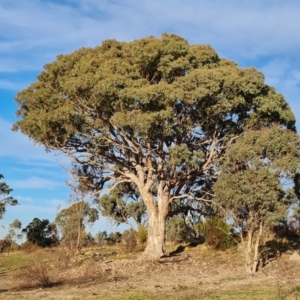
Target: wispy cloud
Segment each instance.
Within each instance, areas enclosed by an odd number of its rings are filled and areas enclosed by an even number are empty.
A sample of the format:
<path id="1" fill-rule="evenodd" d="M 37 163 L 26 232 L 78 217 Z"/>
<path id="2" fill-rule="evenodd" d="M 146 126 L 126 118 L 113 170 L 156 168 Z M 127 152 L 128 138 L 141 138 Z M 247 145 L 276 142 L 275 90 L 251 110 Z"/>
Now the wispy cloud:
<path id="1" fill-rule="evenodd" d="M 14 187 L 14 189 L 53 189 L 64 184 L 63 182 L 55 181 L 34 176 L 26 179 L 17 180 L 15 179 L 9 181 L 10 186 Z"/>
<path id="2" fill-rule="evenodd" d="M 149 35 L 160 36 L 162 32 L 176 33 L 182 35 L 191 43 L 202 43 L 209 44 L 216 49 L 220 56 L 229 58 L 236 61 L 243 66 L 256 66 L 265 73 L 267 83 L 275 86 L 278 91 L 283 93 L 296 115 L 300 115 L 300 102 L 298 98 L 300 94 L 300 56 L 300 39 L 296 38 L 300 29 L 300 2 L 295 0 L 255 0 L 249 1 L 225 0 L 153 0 L 149 1 L 123 0 L 29 0 L 0 0 L 0 90 L 16 91 L 24 87 L 33 80 L 36 74 L 41 71 L 44 64 L 53 61 L 58 54 L 71 52 L 79 48 L 99 45 L 102 40 L 112 38 L 119 40 L 129 41 Z M 14 190 L 20 194 L 19 188 L 33 193 L 35 189 L 39 192 L 45 190 L 50 193 L 64 185 L 63 180 L 56 180 L 55 169 L 61 177 L 60 170 L 54 168 L 62 161 L 67 164 L 64 157 L 46 154 L 44 148 L 33 144 L 27 137 L 17 132 L 11 132 L 12 123 L 0 118 L 0 133 L 1 137 L 0 160 L 2 164 L 0 172 L 9 178 L 9 183 Z M 20 207 L 10 207 L 7 216 L 21 215 L 30 218 L 37 217 L 53 219 L 58 204 L 67 205 L 64 201 L 58 199 L 47 200 L 38 204 L 33 197 L 23 196 Z M 0 106 L 4 107 L 8 101 L 0 98 Z M 100 219 L 99 227 L 105 227 Z M 19 168 L 26 170 L 27 174 Z"/>
<path id="3" fill-rule="evenodd" d="M 0 89 L 12 90 L 16 90 L 21 88 L 22 87 L 22 83 L 20 84 L 16 82 L 8 80 L 0 80 Z"/>
<path id="4" fill-rule="evenodd" d="M 11 128 L 13 124 L 0 118 L 0 133 L 1 137 L 0 158 L 4 157 L 26 164 L 46 166 L 45 165 L 52 166 L 55 164 L 58 165 L 59 163 L 63 164 L 67 164 L 68 160 L 64 156 L 51 153 L 46 153 L 44 147 L 39 146 L 33 143 L 28 137 L 24 135 L 19 132 L 12 132 Z"/>
<path id="5" fill-rule="evenodd" d="M 0 35 L 0 52 L 7 58 L 17 60 L 21 63 L 10 63 L 11 66 L 29 69 L 40 69 L 42 64 L 53 59 L 57 53 L 68 52 L 83 46 L 93 46 L 100 43 L 102 39 L 111 38 L 130 40 L 147 35 L 160 35 L 162 31 L 175 32 L 181 34 L 194 43 L 209 43 L 216 47 L 223 53 L 232 53 L 246 57 L 254 57 L 271 53 L 276 54 L 283 54 L 287 51 L 296 55 L 300 47 L 300 40 L 294 37 L 300 29 L 300 3 L 296 1 L 265 1 L 213 1 L 209 0 L 195 1 L 190 0 L 138 1 L 134 0 L 112 1 L 105 0 L 101 1 L 90 0 L 64 1 L 59 2 L 45 1 L 2 0 L 0 6 L 0 25 L 2 29 Z"/>
<path id="6" fill-rule="evenodd" d="M 264 64 L 260 67 L 261 71 L 265 74 L 266 82 L 271 85 L 276 87 L 277 91 L 283 94 L 290 105 L 297 119 L 300 114 L 300 100 L 299 102 L 300 94 L 300 76 L 299 65 L 294 63 L 294 60 L 286 58 L 287 59 L 274 59 Z M 300 124 L 298 120 L 298 129 Z"/>
<path id="7" fill-rule="evenodd" d="M 16 195 L 15 197 L 18 201 L 19 204 L 32 204 L 34 201 L 32 197 L 28 196 Z"/>

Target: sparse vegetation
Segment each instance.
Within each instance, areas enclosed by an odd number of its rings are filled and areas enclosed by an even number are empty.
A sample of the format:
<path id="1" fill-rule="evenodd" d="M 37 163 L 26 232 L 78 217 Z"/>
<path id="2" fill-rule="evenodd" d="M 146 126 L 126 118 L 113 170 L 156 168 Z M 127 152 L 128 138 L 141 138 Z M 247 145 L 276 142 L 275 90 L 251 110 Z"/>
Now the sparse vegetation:
<path id="1" fill-rule="evenodd" d="M 182 251 L 173 256 L 167 256 L 158 263 L 154 264 L 136 260 L 137 255 L 120 245 L 108 246 L 102 246 L 98 248 L 84 248 L 80 255 L 68 252 L 62 252 L 62 248 L 54 249 L 38 248 L 32 253 L 25 253 L 20 250 L 13 252 L 10 256 L 4 255 L 0 256 L 0 275 L 6 284 L 8 291 L 2 293 L 3 299 L 28 299 L 32 300 L 44 298 L 63 300 L 72 295 L 73 299 L 92 299 L 96 296 L 102 299 L 213 299 L 295 299 L 300 296 L 300 281 L 296 275 L 300 270 L 300 265 L 288 260 L 288 255 L 284 255 L 279 262 L 275 261 L 260 274 L 254 277 L 247 276 L 237 258 L 240 254 L 234 248 L 224 251 L 210 250 L 203 244 L 196 247 L 182 247 Z M 179 245 L 169 244 L 167 249 L 174 250 Z M 66 253 L 68 258 L 66 264 L 63 263 Z M 195 279 L 191 281 L 191 273 Z M 268 282 L 264 281 L 267 274 Z M 0 283 L 0 290 L 4 284 Z"/>

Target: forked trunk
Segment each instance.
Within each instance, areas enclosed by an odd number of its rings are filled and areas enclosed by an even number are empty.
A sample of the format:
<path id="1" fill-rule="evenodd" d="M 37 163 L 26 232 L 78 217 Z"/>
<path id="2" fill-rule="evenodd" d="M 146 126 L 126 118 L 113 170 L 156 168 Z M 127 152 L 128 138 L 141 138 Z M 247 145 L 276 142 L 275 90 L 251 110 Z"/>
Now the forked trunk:
<path id="1" fill-rule="evenodd" d="M 255 243 L 254 245 L 254 236 L 257 229 L 249 229 L 248 234 L 248 236 L 247 247 L 243 249 L 245 249 L 245 254 L 246 272 L 249 274 L 254 274 L 257 272 L 259 261 L 259 244 L 263 229 L 263 223 L 261 222 L 259 227 L 259 231 L 257 233 Z"/>
<path id="2" fill-rule="evenodd" d="M 257 235 L 256 240 L 254 251 L 254 259 L 252 272 L 254 273 L 256 272 L 258 268 L 259 258 L 259 247 L 260 239 L 262 235 L 263 228 L 263 224 L 261 221 L 260 224 L 259 231 Z"/>
<path id="3" fill-rule="evenodd" d="M 80 222 L 78 225 L 78 232 L 77 236 L 76 249 L 79 254 L 80 254 L 81 250 L 81 242 L 82 230 L 82 226 Z"/>
<path id="4" fill-rule="evenodd" d="M 157 260 L 165 255 L 165 246 L 166 224 L 166 220 L 167 214 L 161 211 L 148 211 L 148 232 L 147 245 L 142 258 L 148 260 Z"/>
<path id="5" fill-rule="evenodd" d="M 147 228 L 148 232 L 147 243 L 146 248 L 141 259 L 146 260 L 157 260 L 165 255 L 165 246 L 166 224 L 166 219 L 169 211 L 169 193 L 167 187 L 164 188 L 164 184 L 161 182 L 158 186 L 157 198 L 155 199 L 152 194 L 149 190 L 150 185 L 147 186 L 143 185 L 138 185 L 139 190 L 141 194 L 143 200 L 147 208 L 148 214 L 148 224 Z"/>

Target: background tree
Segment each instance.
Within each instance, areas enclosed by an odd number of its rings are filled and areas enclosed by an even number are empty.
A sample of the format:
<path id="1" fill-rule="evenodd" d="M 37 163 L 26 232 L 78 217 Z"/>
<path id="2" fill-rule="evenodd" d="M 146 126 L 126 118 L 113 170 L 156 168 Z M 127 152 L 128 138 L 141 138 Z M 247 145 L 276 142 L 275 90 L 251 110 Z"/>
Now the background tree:
<path id="1" fill-rule="evenodd" d="M 87 225 L 91 225 L 97 220 L 99 216 L 98 211 L 94 208 L 88 203 L 82 200 L 77 200 L 77 202 L 71 203 L 70 207 L 61 210 L 56 217 L 55 222 L 60 230 L 62 235 L 62 243 L 71 249 L 75 249 L 80 252 L 83 243 L 85 239 L 87 234 L 85 230 Z"/>
<path id="2" fill-rule="evenodd" d="M 9 229 L 7 234 L 5 238 L 5 240 L 7 240 L 11 242 L 11 250 L 13 250 L 14 246 L 15 248 L 17 244 L 17 240 L 21 239 L 23 236 L 22 232 L 18 232 L 22 230 L 22 222 L 17 219 L 16 219 L 9 225 Z"/>
<path id="3" fill-rule="evenodd" d="M 3 216 L 6 211 L 6 207 L 9 205 L 18 205 L 18 201 L 11 196 L 9 196 L 10 194 L 13 190 L 4 182 L 0 182 L 0 219 L 3 219 Z M 0 174 L 0 179 L 3 179 L 4 177 L 4 176 Z"/>
<path id="4" fill-rule="evenodd" d="M 56 225 L 52 223 L 50 223 L 48 219 L 41 220 L 38 218 L 34 218 L 33 221 L 28 224 L 22 231 L 26 235 L 27 241 L 28 241 L 40 247 L 48 247 L 52 245 L 56 245 L 58 243 L 57 230 Z"/>
<path id="5" fill-rule="evenodd" d="M 92 225 L 99 217 L 98 211 L 94 208 L 88 202 L 91 196 L 89 189 L 84 181 L 84 178 L 79 178 L 74 170 L 77 167 L 73 165 L 73 169 L 70 173 L 73 181 L 68 181 L 66 182 L 73 192 L 69 197 L 69 201 L 70 205 L 66 208 L 61 210 L 56 217 L 55 222 L 58 226 L 61 232 L 62 236 L 62 242 L 70 249 L 75 249 L 80 252 L 83 244 L 87 244 L 90 239 L 91 243 L 91 237 L 85 230 L 87 225 Z"/>
<path id="6" fill-rule="evenodd" d="M 118 244 L 122 242 L 122 234 L 119 232 L 112 232 L 108 235 L 107 239 L 107 243 L 110 245 L 113 245 Z"/>
<path id="7" fill-rule="evenodd" d="M 263 74 L 252 68 L 242 69 L 233 62 L 220 58 L 212 48 L 206 45 L 190 45 L 181 36 L 164 34 L 161 38 L 149 37 L 128 43 L 111 40 L 104 41 L 100 47 L 80 49 L 69 55 L 59 55 L 53 63 L 45 65 L 36 82 L 17 94 L 16 100 L 20 106 L 17 115 L 20 119 L 14 126 L 14 130 L 19 130 L 30 137 L 34 142 L 44 145 L 48 149 L 59 150 L 72 158 L 83 176 L 83 180 L 90 189 L 100 191 L 108 182 L 113 187 L 120 183 L 129 182 L 135 185 L 147 209 L 148 240 L 144 255 L 148 259 L 156 259 L 165 254 L 165 228 L 170 205 L 175 200 L 188 198 L 207 199 L 211 187 L 218 176 L 218 161 L 224 154 L 227 148 L 245 129 L 254 128 L 261 124 L 276 122 L 284 125 L 289 129 L 294 129 L 295 118 L 283 96 L 265 83 Z"/>
<path id="8" fill-rule="evenodd" d="M 108 239 L 107 232 L 105 231 L 99 231 L 99 232 L 95 234 L 95 239 L 96 243 L 103 246 L 103 245 L 107 244 L 107 237 Z"/>
<path id="9" fill-rule="evenodd" d="M 121 183 L 107 194 L 104 195 L 97 200 L 98 206 L 102 216 L 110 218 L 113 221 L 118 225 L 121 223 L 125 223 L 135 230 L 133 226 L 130 222 L 130 219 L 134 221 L 138 228 L 144 225 L 146 218 L 146 206 L 140 198 L 137 190 L 132 184 L 128 183 Z"/>
<path id="10" fill-rule="evenodd" d="M 213 188 L 216 198 L 216 202 L 224 208 L 226 213 L 234 221 L 234 225 L 239 227 L 240 238 L 245 254 L 246 271 L 249 273 L 256 273 L 259 260 L 259 247 L 264 227 L 267 221 L 277 220 L 282 217 L 287 215 L 288 209 L 297 198 L 292 186 L 295 175 L 299 171 L 300 161 L 300 144 L 298 136 L 293 132 L 278 126 L 269 126 L 256 131 L 248 131 L 241 137 L 236 142 L 227 153 L 222 165 L 222 172 Z M 244 232 L 248 237 L 244 240 Z"/>

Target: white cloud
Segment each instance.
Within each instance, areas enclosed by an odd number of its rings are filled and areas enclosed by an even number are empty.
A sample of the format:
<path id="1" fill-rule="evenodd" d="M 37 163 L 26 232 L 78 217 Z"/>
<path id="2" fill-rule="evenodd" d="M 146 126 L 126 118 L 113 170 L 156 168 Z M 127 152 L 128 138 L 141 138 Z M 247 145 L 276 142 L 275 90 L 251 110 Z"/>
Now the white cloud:
<path id="1" fill-rule="evenodd" d="M 14 187 L 12 188 L 17 189 L 53 189 L 64 184 L 63 182 L 59 182 L 34 176 L 33 176 L 26 179 L 22 179 L 18 180 L 19 179 L 13 179 L 9 180 L 9 185 Z"/>
<path id="2" fill-rule="evenodd" d="M 65 156 L 56 154 L 52 152 L 51 153 L 47 153 L 44 148 L 35 144 L 26 136 L 19 132 L 12 132 L 11 128 L 13 124 L 4 120 L 0 116 L 0 133 L 1 137 L 0 158 L 5 157 L 20 163 L 41 166 L 58 166 L 59 164 L 64 165 L 68 165 L 68 160 Z"/>
<path id="3" fill-rule="evenodd" d="M 28 196 L 17 195 L 13 198 L 17 199 L 19 204 L 26 203 L 28 204 L 32 204 L 34 202 L 33 198 Z"/>
<path id="4" fill-rule="evenodd" d="M 0 7 L 0 25 L 2 29 L 0 35 L 0 52 L 7 58 L 16 60 L 21 62 L 9 64 L 22 69 L 27 67 L 32 62 L 31 67 L 40 70 L 43 63 L 55 58 L 56 54 L 68 52 L 83 46 L 93 46 L 100 43 L 102 39 L 111 38 L 130 40 L 148 35 L 159 35 L 164 31 L 180 33 L 193 43 L 209 43 L 218 48 L 221 53 L 231 53 L 245 57 L 252 57 L 273 53 L 281 54 L 288 52 L 297 54 L 300 47 L 300 40 L 294 37 L 300 30 L 300 3 L 296 1 L 264 1 L 213 1 L 209 0 L 195 1 L 164 0 L 142 1 L 131 0 L 115 1 L 102 0 L 104 1 L 86 0 L 53 2 L 45 1 L 2 0 Z"/>

